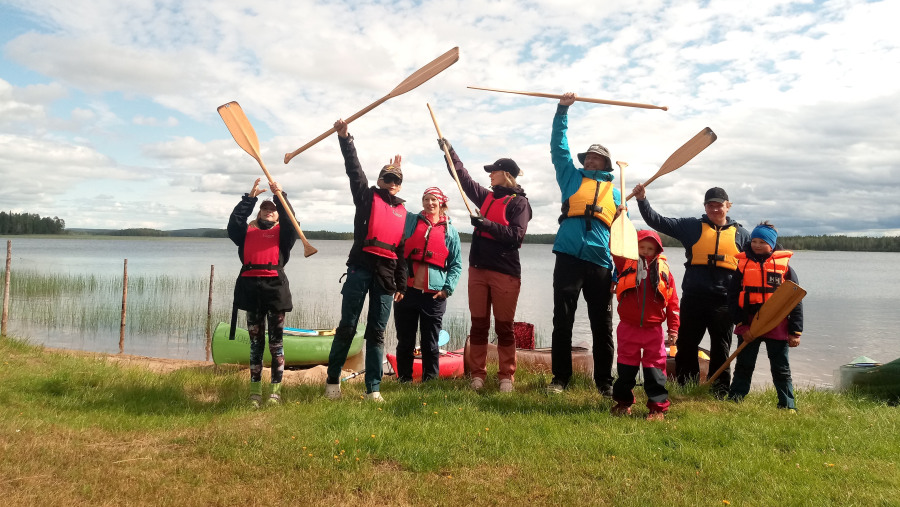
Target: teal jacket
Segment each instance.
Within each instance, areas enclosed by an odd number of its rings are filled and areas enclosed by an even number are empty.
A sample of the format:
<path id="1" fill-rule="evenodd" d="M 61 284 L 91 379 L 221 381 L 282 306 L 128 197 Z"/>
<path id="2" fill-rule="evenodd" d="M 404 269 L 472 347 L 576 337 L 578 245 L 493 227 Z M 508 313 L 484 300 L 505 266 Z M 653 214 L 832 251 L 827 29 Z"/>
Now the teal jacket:
<path id="1" fill-rule="evenodd" d="M 428 290 L 437 291 L 445 290 L 449 297 L 454 291 L 458 283 L 462 271 L 461 254 L 461 244 L 458 231 L 448 215 L 445 237 L 445 242 L 448 252 L 448 257 L 446 263 L 446 269 L 442 269 L 428 263 Z M 421 214 L 407 212 L 404 235 L 404 239 L 409 238 L 414 232 L 419 219 L 425 220 Z M 409 277 L 413 276 L 412 266 L 408 264 Z"/>
<path id="2" fill-rule="evenodd" d="M 580 259 L 611 269 L 613 265 L 609 245 L 609 227 L 600 220 L 592 220 L 590 231 L 586 226 L 584 217 L 570 217 L 561 220 L 552 252 L 568 254 Z M 555 169 L 557 181 L 561 191 L 561 202 L 565 203 L 580 187 L 583 178 L 605 181 L 612 181 L 615 176 L 609 171 L 590 171 L 576 168 L 570 152 L 566 134 L 567 128 L 567 114 L 568 106 L 558 106 L 557 112 L 554 118 L 551 136 L 551 159 Z M 613 188 L 613 199 L 617 207 L 621 203 L 621 194 L 618 188 Z"/>

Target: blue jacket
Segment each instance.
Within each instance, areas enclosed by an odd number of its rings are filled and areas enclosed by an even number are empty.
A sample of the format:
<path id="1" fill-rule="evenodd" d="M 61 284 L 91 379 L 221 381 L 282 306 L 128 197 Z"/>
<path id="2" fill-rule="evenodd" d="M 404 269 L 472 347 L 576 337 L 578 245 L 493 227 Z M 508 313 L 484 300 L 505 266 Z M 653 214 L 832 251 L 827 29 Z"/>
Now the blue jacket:
<path id="1" fill-rule="evenodd" d="M 613 265 L 609 247 L 609 227 L 601 221 L 593 220 L 588 231 L 583 217 L 570 217 L 561 221 L 552 252 L 568 254 L 583 260 L 611 269 Z M 609 171 L 589 171 L 575 167 L 566 136 L 568 106 L 559 105 L 554 118 L 551 139 L 551 159 L 555 169 L 557 181 L 561 191 L 561 202 L 565 203 L 581 186 L 583 178 L 611 182 L 615 176 Z M 621 194 L 618 188 L 613 188 L 613 200 L 617 206 L 621 204 Z"/>
<path id="2" fill-rule="evenodd" d="M 431 264 L 427 264 L 428 268 L 428 289 L 435 291 L 445 290 L 449 297 L 456 288 L 462 271 L 461 256 L 461 244 L 459 234 L 448 215 L 445 237 L 445 242 L 448 252 L 446 263 L 446 269 L 441 269 Z M 417 214 L 408 212 L 405 225 L 404 238 L 409 238 L 414 232 L 421 213 Z M 411 278 L 413 273 L 411 264 L 408 269 Z"/>

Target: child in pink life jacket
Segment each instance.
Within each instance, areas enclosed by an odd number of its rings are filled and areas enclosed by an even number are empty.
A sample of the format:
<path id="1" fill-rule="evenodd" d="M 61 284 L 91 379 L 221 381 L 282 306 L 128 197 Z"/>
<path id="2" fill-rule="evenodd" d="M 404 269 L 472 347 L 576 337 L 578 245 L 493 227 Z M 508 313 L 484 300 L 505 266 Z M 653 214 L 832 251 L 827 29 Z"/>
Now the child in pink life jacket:
<path id="1" fill-rule="evenodd" d="M 638 231 L 638 247 L 640 258 L 636 261 L 615 256 L 613 258 L 618 276 L 616 287 L 617 307 L 620 319 L 617 329 L 617 365 L 618 377 L 613 386 L 613 399 L 617 403 L 610 411 L 616 416 L 630 415 L 635 399 L 633 392 L 639 367 L 643 367 L 645 391 L 647 395 L 648 420 L 662 420 L 670 404 L 666 387 L 666 364 L 665 333 L 661 323 L 666 322 L 669 338 L 674 340 L 679 326 L 679 306 L 674 275 L 670 272 L 659 236 L 653 230 Z"/>

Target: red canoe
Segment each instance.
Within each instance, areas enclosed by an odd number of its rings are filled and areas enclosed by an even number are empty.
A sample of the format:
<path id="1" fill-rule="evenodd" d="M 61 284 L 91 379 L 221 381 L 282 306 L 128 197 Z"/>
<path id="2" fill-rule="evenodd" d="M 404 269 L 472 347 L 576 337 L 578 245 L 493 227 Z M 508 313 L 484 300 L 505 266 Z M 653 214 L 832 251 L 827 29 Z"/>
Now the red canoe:
<path id="1" fill-rule="evenodd" d="M 464 372 L 464 357 L 463 353 L 464 349 L 460 349 L 452 352 L 442 351 L 439 360 L 439 378 L 454 378 L 463 376 Z M 419 382 L 422 380 L 422 364 L 420 355 L 415 355 L 413 362 L 413 382 Z M 394 377 L 396 377 L 397 365 L 395 354 L 387 353 L 386 357 L 394 372 Z"/>

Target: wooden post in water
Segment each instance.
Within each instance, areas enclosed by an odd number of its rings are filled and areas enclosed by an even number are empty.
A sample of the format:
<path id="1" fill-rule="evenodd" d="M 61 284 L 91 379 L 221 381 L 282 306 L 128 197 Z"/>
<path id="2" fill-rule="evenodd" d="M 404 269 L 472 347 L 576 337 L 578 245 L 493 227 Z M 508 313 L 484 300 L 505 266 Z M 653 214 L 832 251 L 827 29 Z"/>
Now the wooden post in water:
<path id="1" fill-rule="evenodd" d="M 0 320 L 0 335 L 6 336 L 7 332 L 8 311 L 9 303 L 10 271 L 11 273 L 11 240 L 7 240 L 7 252 L 5 268 L 5 280 L 3 296 L 2 317 Z"/>
<path id="2" fill-rule="evenodd" d="M 213 292 L 214 270 L 214 265 L 211 265 L 209 285 L 208 310 L 206 328 L 206 361 L 210 361 L 211 349 L 211 316 L 213 301 Z"/>
<path id="3" fill-rule="evenodd" d="M 119 351 L 120 354 L 124 352 L 124 340 L 126 319 L 127 297 L 128 276 L 127 269 L 127 258 L 124 261 L 123 288 L 120 330 Z"/>

